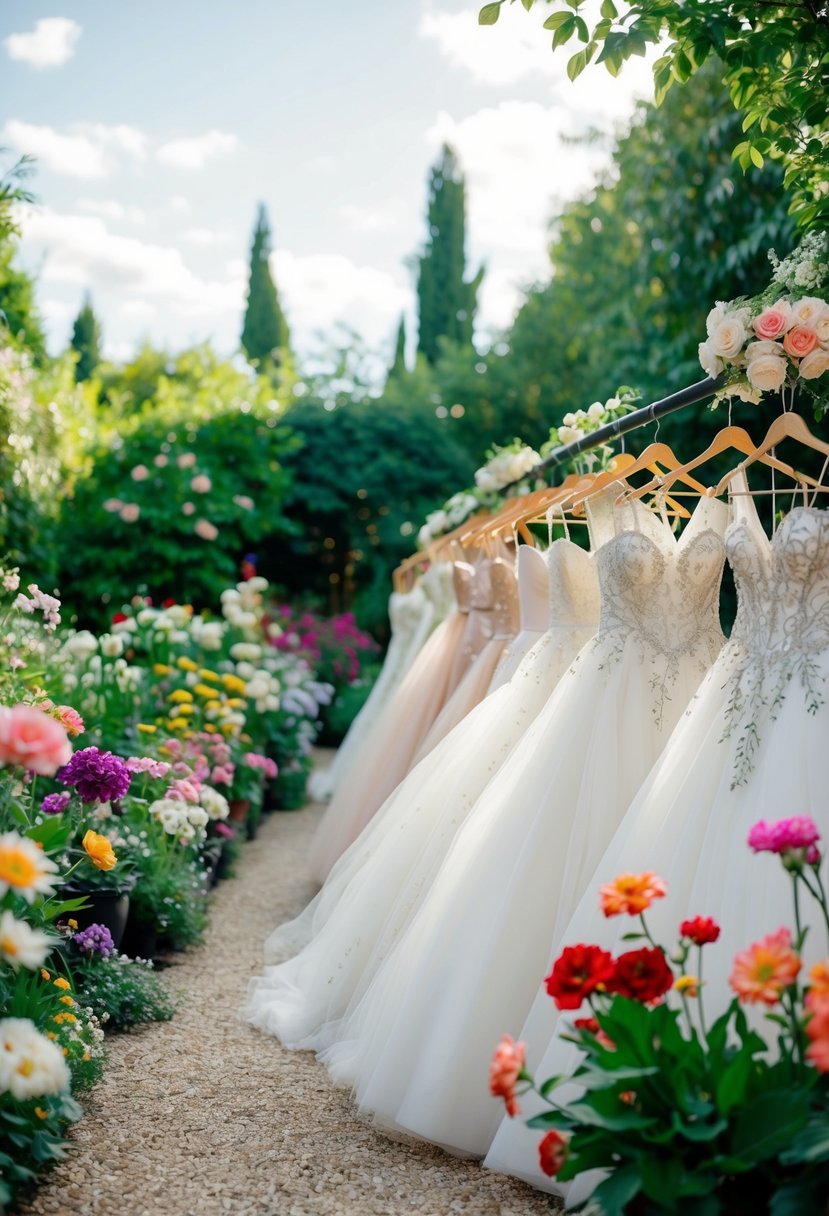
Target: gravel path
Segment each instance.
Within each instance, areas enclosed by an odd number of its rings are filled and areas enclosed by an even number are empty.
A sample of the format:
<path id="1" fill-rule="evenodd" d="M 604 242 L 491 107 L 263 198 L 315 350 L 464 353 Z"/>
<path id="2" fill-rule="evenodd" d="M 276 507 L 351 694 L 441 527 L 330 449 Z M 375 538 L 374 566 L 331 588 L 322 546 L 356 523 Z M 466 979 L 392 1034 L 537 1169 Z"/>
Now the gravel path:
<path id="1" fill-rule="evenodd" d="M 332 1088 L 324 1070 L 309 1053 L 291 1053 L 236 1018 L 249 978 L 260 970 L 262 941 L 276 924 L 296 914 L 314 891 L 304 868 L 304 853 L 320 809 L 311 808 L 299 813 L 277 813 L 266 819 L 256 841 L 246 846 L 235 878 L 219 885 L 204 946 L 179 958 L 163 975 L 182 1002 L 175 1020 L 109 1039 L 109 1064 L 102 1082 L 85 1101 L 87 1115 L 74 1130 L 72 1151 L 20 1211 L 36 1216 L 341 1216 L 395 1216 L 407 1212 L 425 1216 L 536 1216 L 553 1211 L 549 1197 L 416 1141 L 392 1140 L 357 1117 L 345 1092 Z"/>

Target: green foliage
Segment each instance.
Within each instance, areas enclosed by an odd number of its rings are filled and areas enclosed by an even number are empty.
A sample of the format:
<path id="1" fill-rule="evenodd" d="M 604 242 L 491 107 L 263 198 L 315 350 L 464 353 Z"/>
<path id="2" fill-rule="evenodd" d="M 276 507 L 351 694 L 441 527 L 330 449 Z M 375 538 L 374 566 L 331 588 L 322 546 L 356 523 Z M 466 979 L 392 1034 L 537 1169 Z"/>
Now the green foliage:
<path id="1" fill-rule="evenodd" d="M 91 298 L 87 293 L 81 309 L 74 322 L 70 345 L 77 356 L 75 375 L 77 382 L 89 380 L 100 363 L 101 327 L 92 307 Z"/>
<path id="2" fill-rule="evenodd" d="M 829 220 L 829 166 L 826 155 L 829 120 L 825 101 L 829 84 L 829 15 L 822 0 L 789 3 L 767 0 L 759 6 L 751 0 L 698 0 L 693 5 L 680 0 L 642 0 L 617 6 L 614 0 L 604 0 L 599 15 L 590 12 L 591 27 L 581 12 L 587 8 L 585 0 L 566 0 L 567 6 L 552 13 L 543 25 L 553 32 L 553 50 L 568 43 L 581 45 L 567 62 L 568 77 L 575 79 L 591 62 L 602 63 L 614 77 L 632 55 L 644 55 L 648 46 L 660 44 L 663 52 L 653 65 L 657 102 L 662 100 L 675 82 L 686 83 L 709 58 L 717 61 L 717 68 L 741 117 L 744 135 L 732 150 L 742 169 L 762 168 L 767 157 L 782 161 L 794 216 L 801 227 L 826 227 Z M 479 22 L 489 25 L 496 23 L 503 0 L 497 0 L 481 9 Z M 520 0 L 528 12 L 536 0 Z"/>
<path id="3" fill-rule="evenodd" d="M 465 281 L 465 182 L 455 153 L 448 145 L 444 145 L 439 159 L 430 172 L 426 246 L 418 261 L 417 291 L 419 310 L 418 348 L 433 365 L 439 356 L 441 339 L 467 346 L 471 344 L 477 297 L 484 271 L 480 269 L 471 281 Z"/>
<path id="4" fill-rule="evenodd" d="M 264 205 L 260 205 L 253 237 L 250 266 L 248 299 L 241 338 L 241 344 L 250 362 L 257 367 L 279 366 L 284 360 L 289 348 L 289 331 L 269 265 L 271 246 L 270 226 Z"/>
<path id="5" fill-rule="evenodd" d="M 405 315 L 401 315 L 396 337 L 393 361 L 390 368 L 388 378 L 390 379 L 406 375 L 408 370 L 406 366 L 405 355 L 406 338 Z"/>
<path id="6" fill-rule="evenodd" d="M 103 958 L 97 953 L 91 956 L 74 951 L 72 955 L 72 974 L 78 989 L 79 1000 L 86 1006 L 91 1007 L 99 1021 L 109 1029 L 125 1029 L 143 1022 L 164 1021 L 173 1018 L 175 1006 L 148 961 L 134 961 L 119 953 Z"/>

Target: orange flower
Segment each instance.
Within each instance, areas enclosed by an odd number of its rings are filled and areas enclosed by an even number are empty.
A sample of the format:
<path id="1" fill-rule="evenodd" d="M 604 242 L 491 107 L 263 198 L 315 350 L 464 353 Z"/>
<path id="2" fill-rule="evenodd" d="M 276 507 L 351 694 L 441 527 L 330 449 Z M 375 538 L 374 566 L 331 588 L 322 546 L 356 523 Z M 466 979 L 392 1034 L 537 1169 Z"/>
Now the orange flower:
<path id="1" fill-rule="evenodd" d="M 811 990 L 806 999 L 806 1009 L 810 1016 L 806 1024 L 806 1033 L 811 1043 L 805 1055 L 821 1073 L 829 1073 L 829 994 Z"/>
<path id="2" fill-rule="evenodd" d="M 54 986 L 58 987 L 60 989 L 65 991 L 70 990 L 71 986 L 69 982 L 63 977 L 57 977 L 53 982 Z"/>
<path id="3" fill-rule="evenodd" d="M 700 981 L 698 977 L 693 975 L 685 974 L 676 979 L 673 986 L 674 990 L 686 997 L 696 998 L 699 994 Z"/>
<path id="4" fill-rule="evenodd" d="M 88 829 L 83 838 L 82 844 L 91 861 L 99 870 L 106 871 L 113 869 L 117 863 L 117 858 L 107 837 Z"/>
<path id="5" fill-rule="evenodd" d="M 525 1043 L 516 1042 L 506 1033 L 496 1049 L 490 1065 L 489 1082 L 491 1095 L 504 1098 L 508 1115 L 512 1117 L 521 1112 L 516 1099 L 515 1088 L 525 1060 Z"/>
<path id="6" fill-rule="evenodd" d="M 650 907 L 654 900 L 665 896 L 667 889 L 665 882 L 650 870 L 637 875 L 628 873 L 619 875 L 610 883 L 600 887 L 601 908 L 606 918 L 622 914 L 639 915 Z"/>
<path id="7" fill-rule="evenodd" d="M 816 994 L 829 996 L 829 959 L 825 959 L 812 967 L 809 973 L 810 987 L 810 992 Z"/>
<path id="8" fill-rule="evenodd" d="M 801 960 L 797 953 L 791 949 L 791 934 L 787 928 L 782 928 L 736 955 L 729 983 L 743 1003 L 776 1004 L 785 989 L 795 982 L 801 967 Z"/>

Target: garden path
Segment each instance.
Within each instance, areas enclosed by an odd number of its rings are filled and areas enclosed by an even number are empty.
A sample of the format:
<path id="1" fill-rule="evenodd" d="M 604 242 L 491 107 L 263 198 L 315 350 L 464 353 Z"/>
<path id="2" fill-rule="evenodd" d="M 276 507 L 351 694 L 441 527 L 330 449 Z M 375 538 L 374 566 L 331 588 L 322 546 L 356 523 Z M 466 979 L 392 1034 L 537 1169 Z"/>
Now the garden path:
<path id="1" fill-rule="evenodd" d="M 85 1101 L 86 1115 L 74 1131 L 72 1150 L 20 1211 L 28 1216 L 318 1216 L 452 1216 L 537 1216 L 552 1211 L 550 1198 L 422 1143 L 389 1139 L 356 1115 L 346 1093 L 332 1088 L 322 1067 L 309 1053 L 292 1053 L 240 1022 L 236 1015 L 249 979 L 261 966 L 262 941 L 274 925 L 297 913 L 312 893 L 303 857 L 321 808 L 309 808 L 300 813 L 277 813 L 265 819 L 257 840 L 245 848 L 234 878 L 219 885 L 205 942 L 162 973 L 181 1000 L 175 1020 L 109 1039 L 109 1064 L 102 1082 Z"/>

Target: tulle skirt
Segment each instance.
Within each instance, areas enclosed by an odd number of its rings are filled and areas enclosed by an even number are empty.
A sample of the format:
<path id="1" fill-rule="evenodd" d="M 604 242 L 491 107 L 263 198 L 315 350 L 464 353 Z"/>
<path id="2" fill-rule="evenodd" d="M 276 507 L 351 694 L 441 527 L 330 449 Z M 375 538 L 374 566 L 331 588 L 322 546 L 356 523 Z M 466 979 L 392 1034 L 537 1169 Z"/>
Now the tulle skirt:
<path id="1" fill-rule="evenodd" d="M 486 645 L 471 666 L 455 691 L 444 706 L 421 744 L 415 759 L 416 764 L 431 752 L 435 746 L 449 734 L 487 695 L 496 669 L 504 655 L 508 643 L 505 638 L 493 638 Z"/>

